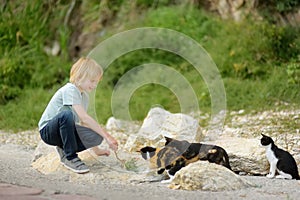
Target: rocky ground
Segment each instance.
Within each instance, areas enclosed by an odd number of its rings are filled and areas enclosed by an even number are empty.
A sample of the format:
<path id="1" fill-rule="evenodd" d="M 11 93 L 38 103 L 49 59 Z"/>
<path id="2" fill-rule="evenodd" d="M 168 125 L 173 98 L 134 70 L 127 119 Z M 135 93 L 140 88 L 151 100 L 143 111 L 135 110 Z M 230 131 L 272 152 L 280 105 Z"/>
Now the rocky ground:
<path id="1" fill-rule="evenodd" d="M 90 165 L 91 172 L 83 175 L 78 175 L 70 172 L 61 167 L 55 172 L 47 174 L 42 173 L 34 169 L 31 165 L 34 153 L 40 139 L 37 130 L 15 133 L 0 132 L 0 171 L 1 169 L 0 183 L 6 183 L 37 188 L 43 190 L 42 196 L 50 200 L 53 194 L 73 194 L 86 195 L 96 199 L 141 199 L 145 198 L 150 199 L 206 199 L 206 198 L 219 199 L 298 199 L 300 186 L 300 182 L 295 180 L 287 180 L 269 179 L 263 176 L 241 176 L 247 181 L 251 182 L 252 186 L 239 190 L 214 192 L 206 191 L 196 191 L 176 190 L 170 189 L 164 184 L 152 180 L 143 179 L 144 173 L 124 170 L 117 170 L 121 165 L 114 167 L 109 163 L 119 163 L 114 155 L 102 159 L 102 165 Z M 300 151 L 299 137 L 300 119 L 299 120 L 300 110 L 294 110 L 292 111 L 279 111 L 245 114 L 241 111 L 230 113 L 225 125 L 224 134 L 237 137 L 250 138 L 257 136 L 262 132 L 269 135 L 272 135 L 281 146 L 294 152 L 299 155 Z M 97 173 L 97 177 L 93 177 L 96 171 L 102 173 Z"/>

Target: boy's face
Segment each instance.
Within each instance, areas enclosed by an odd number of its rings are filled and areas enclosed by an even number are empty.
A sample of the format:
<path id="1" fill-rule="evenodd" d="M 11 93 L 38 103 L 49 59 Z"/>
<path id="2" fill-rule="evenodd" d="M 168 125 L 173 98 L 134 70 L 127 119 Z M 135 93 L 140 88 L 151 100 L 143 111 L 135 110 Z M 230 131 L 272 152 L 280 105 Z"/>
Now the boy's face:
<path id="1" fill-rule="evenodd" d="M 98 77 L 90 78 L 88 78 L 86 79 L 81 82 L 80 86 L 80 90 L 83 91 L 90 92 L 96 88 L 101 78 L 101 76 Z"/>

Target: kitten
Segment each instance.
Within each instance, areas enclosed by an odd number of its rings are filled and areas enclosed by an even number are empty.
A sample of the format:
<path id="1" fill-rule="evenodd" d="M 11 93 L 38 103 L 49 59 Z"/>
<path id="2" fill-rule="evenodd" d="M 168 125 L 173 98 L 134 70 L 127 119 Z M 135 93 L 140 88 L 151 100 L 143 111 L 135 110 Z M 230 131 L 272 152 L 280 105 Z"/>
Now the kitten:
<path id="1" fill-rule="evenodd" d="M 140 150 L 143 158 L 150 161 L 151 168 L 158 168 L 158 174 L 164 173 L 165 169 L 170 179 L 162 182 L 171 182 L 175 175 L 177 171 L 191 163 L 195 162 L 199 160 L 207 160 L 210 162 L 222 165 L 226 167 L 231 170 L 229 162 L 229 158 L 225 150 L 218 146 L 199 143 L 190 143 L 184 140 L 182 141 L 176 140 L 171 138 L 165 137 L 166 141 L 165 146 L 162 148 L 145 147 Z"/>
<path id="2" fill-rule="evenodd" d="M 166 171 L 166 172 L 170 179 L 161 181 L 163 183 L 168 183 L 172 181 L 176 172 L 180 170 L 182 167 L 186 166 L 188 162 L 185 158 L 181 156 L 182 152 L 175 148 L 166 146 L 162 148 L 155 148 L 147 146 L 140 150 L 142 156 L 145 160 L 149 160 L 150 166 L 150 168 L 154 168 L 157 169 L 157 174 L 161 174 Z"/>
<path id="3" fill-rule="evenodd" d="M 212 163 L 215 163 L 223 166 L 231 170 L 230 164 L 229 161 L 229 157 L 226 151 L 221 147 L 216 145 L 212 145 L 200 143 L 190 143 L 186 141 L 181 141 L 166 137 L 165 136 L 166 141 L 165 145 L 167 146 L 174 147 L 178 149 L 182 152 L 183 152 L 182 156 L 188 160 L 196 160 L 194 161 L 201 160 L 206 160 Z"/>
<path id="4" fill-rule="evenodd" d="M 299 180 L 300 179 L 296 162 L 290 153 L 284 150 L 277 147 L 274 142 L 272 138 L 267 136 L 263 134 L 262 134 L 261 143 L 266 149 L 266 156 L 270 164 L 270 170 L 268 175 L 266 176 L 269 178 L 274 178 L 277 171 L 279 175 L 276 175 L 276 178 L 287 179 L 295 179 Z"/>

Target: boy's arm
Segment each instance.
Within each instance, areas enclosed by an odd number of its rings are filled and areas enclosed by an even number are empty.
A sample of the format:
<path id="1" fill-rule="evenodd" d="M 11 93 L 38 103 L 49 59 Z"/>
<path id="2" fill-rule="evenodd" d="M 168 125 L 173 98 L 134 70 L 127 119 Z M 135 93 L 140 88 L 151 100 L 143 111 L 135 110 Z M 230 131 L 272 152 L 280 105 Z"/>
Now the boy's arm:
<path id="1" fill-rule="evenodd" d="M 104 138 L 105 138 L 111 149 L 112 149 L 115 151 L 117 150 L 118 146 L 118 144 L 116 140 L 99 125 L 92 117 L 87 114 L 87 113 L 81 105 L 72 105 L 73 108 L 77 114 L 83 126 L 90 128 L 96 132 Z"/>

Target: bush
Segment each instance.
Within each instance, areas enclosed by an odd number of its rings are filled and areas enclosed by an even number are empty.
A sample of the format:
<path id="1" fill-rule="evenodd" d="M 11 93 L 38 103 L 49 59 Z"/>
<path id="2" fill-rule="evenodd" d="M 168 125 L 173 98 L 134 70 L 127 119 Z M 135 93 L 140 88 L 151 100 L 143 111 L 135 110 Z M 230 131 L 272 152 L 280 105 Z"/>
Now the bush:
<path id="1" fill-rule="evenodd" d="M 0 104 L 6 103 L 8 101 L 17 97 L 26 86 L 31 87 L 48 87 L 52 85 L 65 80 L 65 64 L 67 63 L 66 50 L 62 40 L 60 45 L 62 48 L 61 57 L 56 58 L 46 55 L 43 48 L 46 44 L 51 44 L 58 33 L 55 30 L 54 23 L 58 18 L 60 19 L 64 16 L 55 12 L 63 12 L 60 10 L 55 8 L 58 4 L 53 5 L 53 2 L 49 1 L 42 1 L 36 0 L 29 2 L 18 0 L 16 1 L 6 1 L 0 10 L 0 42 L 1 40 L 0 52 L 1 56 L 0 61 L 1 68 L 0 75 L 0 89 L 1 95 L 0 100 Z M 63 39 L 64 35 L 58 35 Z"/>
<path id="2" fill-rule="evenodd" d="M 274 26 L 269 26 L 265 27 L 265 30 L 263 30 L 268 38 L 268 44 L 274 60 L 282 62 L 286 62 L 292 59 L 297 59 L 298 55 L 300 55 L 300 28 L 297 28 L 288 26 L 282 27 L 283 26 L 278 26 L 272 25 Z"/>
<path id="3" fill-rule="evenodd" d="M 297 85 L 297 84 L 300 85 L 300 62 L 292 62 L 287 65 L 287 69 L 288 81 L 290 84 Z"/>
<path id="4" fill-rule="evenodd" d="M 263 30 L 272 27 L 267 23 L 257 22 L 251 19 L 242 22 L 236 23 L 232 21 L 220 20 L 216 16 L 212 16 L 204 11 L 190 6 L 175 6 L 173 7 L 164 7 L 153 10 L 146 14 L 145 21 L 144 20 L 145 26 L 164 27 L 174 29 L 187 35 L 199 42 L 209 53 L 218 67 L 223 77 L 236 77 L 244 79 L 254 79 L 263 78 L 269 73 L 271 66 L 270 59 L 274 59 L 269 42 L 270 40 Z M 161 57 L 165 59 L 168 57 Z"/>
<path id="5" fill-rule="evenodd" d="M 291 11 L 295 9 L 299 6 L 300 6 L 300 2 L 297 0 L 268 0 L 266 1 L 262 1 L 261 3 L 268 7 L 268 8 L 270 11 L 274 10 L 280 12 L 284 12 Z"/>

